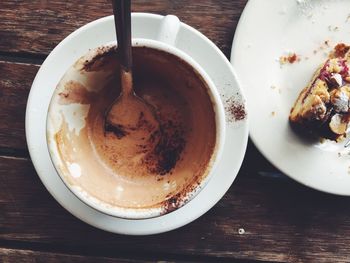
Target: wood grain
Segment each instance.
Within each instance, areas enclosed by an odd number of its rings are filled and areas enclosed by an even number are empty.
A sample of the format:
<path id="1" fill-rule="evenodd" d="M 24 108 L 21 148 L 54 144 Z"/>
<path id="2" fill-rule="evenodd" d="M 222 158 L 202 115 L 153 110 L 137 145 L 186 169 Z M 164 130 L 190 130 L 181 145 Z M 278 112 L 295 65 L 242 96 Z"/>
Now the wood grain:
<path id="1" fill-rule="evenodd" d="M 44 188 L 36 174 L 30 161 L 24 159 L 0 157 L 0 245 L 33 244 L 49 250 L 56 249 L 59 253 L 83 254 L 98 257 L 104 256 L 111 257 L 123 255 L 132 255 L 137 250 L 139 255 L 180 256 L 196 259 L 207 258 L 265 260 L 280 262 L 336 262 L 347 262 L 350 257 L 348 246 L 350 239 L 350 212 L 348 205 L 350 199 L 323 194 L 303 187 L 290 181 L 272 180 L 240 174 L 238 179 L 220 202 L 204 216 L 189 225 L 175 231 L 158 235 L 139 237 L 129 237 L 112 234 L 90 227 L 72 216 L 56 203 Z M 239 234 L 240 228 L 244 229 L 244 234 Z"/>
<path id="2" fill-rule="evenodd" d="M 98 18 L 112 14 L 111 4 L 108 0 L 68 1 L 51 0 L 31 1 L 20 1 L 2 0 L 0 4 L 0 52 L 18 52 L 36 54 L 47 54 L 66 36 L 81 26 Z M 188 0 L 164 1 L 160 0 L 152 1 L 136 0 L 132 2 L 132 10 L 135 12 L 148 12 L 162 14 L 172 14 L 176 15 L 184 22 L 196 28 L 206 35 L 218 45 L 228 57 L 236 25 L 247 0 L 234 1 L 230 0 L 220 0 L 222 1 L 208 0 L 194 1 Z"/>
<path id="3" fill-rule="evenodd" d="M 35 65 L 15 63 L 0 61 L 0 121 L 0 147 L 5 148 L 11 151 L 11 148 L 22 151 L 26 149 L 26 145 L 24 128 L 25 122 L 25 110 L 27 99 L 31 84 L 39 67 Z"/>
<path id="4" fill-rule="evenodd" d="M 37 263 L 69 262 L 82 263 L 94 263 L 98 262 L 111 263 L 120 263 L 129 262 L 133 263 L 142 262 L 146 261 L 115 258 L 114 259 L 110 258 L 102 257 L 90 257 L 79 255 L 72 255 L 50 252 L 41 252 L 29 250 L 12 249 L 0 248 L 0 261 L 4 263 L 10 263 L 14 262 L 19 263 L 26 263 L 30 262 Z"/>

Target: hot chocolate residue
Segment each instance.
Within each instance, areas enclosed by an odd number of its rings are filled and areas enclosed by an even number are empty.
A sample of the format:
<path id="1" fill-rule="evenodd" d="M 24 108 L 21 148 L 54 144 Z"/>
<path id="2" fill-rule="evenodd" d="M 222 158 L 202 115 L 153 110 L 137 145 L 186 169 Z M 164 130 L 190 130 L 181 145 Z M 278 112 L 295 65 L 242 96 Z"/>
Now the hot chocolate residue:
<path id="1" fill-rule="evenodd" d="M 62 79 L 57 90 L 57 107 L 51 112 L 60 116 L 61 122 L 55 135 L 58 151 L 63 161 L 60 168 L 69 183 L 82 189 L 97 199 L 109 204 L 127 208 L 131 207 L 144 208 L 163 206 L 167 212 L 182 203 L 187 195 L 207 176 L 216 148 L 216 123 L 214 109 L 205 83 L 191 67 L 176 57 L 164 52 L 141 47 L 134 49 L 134 87 L 136 94 L 154 108 L 160 126 L 156 130 L 141 112 L 135 125 L 131 127 L 105 125 L 105 114 L 107 109 L 120 94 L 120 77 L 117 73 L 119 65 L 112 47 L 99 50 L 80 59 L 73 67 L 77 77 L 72 81 L 69 73 Z"/>
<path id="2" fill-rule="evenodd" d="M 140 149 L 138 152 L 145 154 L 141 161 L 151 174 L 164 175 L 170 172 L 175 166 L 177 161 L 179 160 L 186 143 L 185 137 L 185 133 L 180 124 L 170 120 L 165 120 L 158 118 L 160 126 L 159 130 L 155 131 L 149 136 L 148 141 L 141 137 L 142 143 L 140 143 L 135 141 L 135 147 Z M 111 132 L 120 140 L 127 136 L 133 136 L 134 133 L 143 131 L 150 132 L 152 128 L 144 117 L 143 113 L 141 112 L 137 126 L 131 129 L 121 125 L 113 126 L 109 124 L 105 124 L 105 134 Z"/>
<path id="3" fill-rule="evenodd" d="M 184 136 L 184 132 L 179 125 L 170 120 L 166 122 L 160 122 L 160 130 L 158 134 L 154 134 L 154 136 L 159 136 L 158 142 L 152 152 L 149 153 L 143 161 L 148 168 L 150 172 L 155 174 L 164 175 L 170 172 L 175 166 L 177 161 L 179 160 L 186 143 Z"/>

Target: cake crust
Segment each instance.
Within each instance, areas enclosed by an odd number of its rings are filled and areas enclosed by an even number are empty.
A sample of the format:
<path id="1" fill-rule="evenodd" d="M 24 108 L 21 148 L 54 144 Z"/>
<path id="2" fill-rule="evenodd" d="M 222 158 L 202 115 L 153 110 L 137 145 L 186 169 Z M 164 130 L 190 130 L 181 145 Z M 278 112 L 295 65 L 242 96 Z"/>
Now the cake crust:
<path id="1" fill-rule="evenodd" d="M 315 135 L 325 138 L 338 141 L 345 137 L 349 125 L 350 117 L 350 76 L 349 72 L 350 64 L 350 46 L 343 44 L 338 44 L 330 54 L 325 63 L 318 68 L 308 86 L 302 90 L 290 112 L 289 121 L 293 128 L 299 132 Z"/>

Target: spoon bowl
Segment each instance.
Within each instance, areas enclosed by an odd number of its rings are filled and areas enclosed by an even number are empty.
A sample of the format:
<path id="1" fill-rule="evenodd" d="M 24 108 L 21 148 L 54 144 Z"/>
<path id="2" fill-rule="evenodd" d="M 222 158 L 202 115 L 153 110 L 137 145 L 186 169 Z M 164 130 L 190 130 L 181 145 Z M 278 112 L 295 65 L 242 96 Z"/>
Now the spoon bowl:
<path id="1" fill-rule="evenodd" d="M 121 94 L 106 111 L 105 126 L 105 131 L 109 131 L 114 132 L 119 139 L 126 136 L 130 136 L 138 141 L 141 140 L 145 141 L 147 137 L 154 136 L 159 133 L 159 125 L 153 107 L 146 102 L 134 92 L 133 85 L 132 69 L 131 25 L 131 15 L 130 0 L 113 0 L 113 10 L 118 43 L 118 49 L 121 66 L 120 72 L 121 80 Z M 141 142 L 134 142 L 138 144 Z"/>
<path id="2" fill-rule="evenodd" d="M 131 139 L 135 140 L 135 144 L 139 145 L 148 142 L 149 136 L 157 137 L 159 128 L 159 124 L 153 107 L 146 102 L 133 91 L 132 86 L 132 77 L 131 72 L 122 71 L 121 74 L 121 83 L 124 88 L 122 92 L 107 111 L 105 125 L 105 132 L 112 132 L 120 139 L 127 136 Z M 152 140 L 155 142 L 158 140 Z"/>

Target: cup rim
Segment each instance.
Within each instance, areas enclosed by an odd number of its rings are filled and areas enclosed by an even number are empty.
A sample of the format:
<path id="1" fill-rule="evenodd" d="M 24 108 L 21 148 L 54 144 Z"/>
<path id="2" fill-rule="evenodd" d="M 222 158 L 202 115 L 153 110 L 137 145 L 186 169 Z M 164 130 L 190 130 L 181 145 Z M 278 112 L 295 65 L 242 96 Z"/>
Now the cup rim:
<path id="1" fill-rule="evenodd" d="M 58 164 L 60 157 L 55 155 L 51 149 L 57 144 L 50 143 L 50 138 L 48 126 L 50 113 L 55 92 L 52 95 L 47 113 L 46 124 L 46 140 L 50 158 L 59 177 L 70 191 L 83 202 L 92 208 L 98 211 L 111 216 L 127 219 L 147 219 L 162 216 L 177 210 L 184 206 L 197 196 L 197 195 L 207 184 L 214 174 L 218 163 L 222 155 L 225 137 L 226 133 L 224 108 L 218 92 L 215 85 L 208 75 L 196 61 L 184 52 L 171 45 L 155 40 L 140 38 L 132 38 L 132 47 L 145 47 L 162 51 L 173 55 L 182 60 L 193 68 L 207 86 L 207 94 L 210 98 L 215 114 L 216 136 L 214 150 L 212 154 L 205 170 L 207 174 L 193 190 L 189 191 L 175 209 L 167 211 L 161 206 L 146 208 L 128 208 L 113 206 L 93 197 L 81 189 L 76 188 L 68 183 L 65 178 L 61 174 Z M 116 40 L 105 44 L 99 47 L 104 47 L 117 44 Z M 68 68 L 64 74 L 67 72 Z"/>

